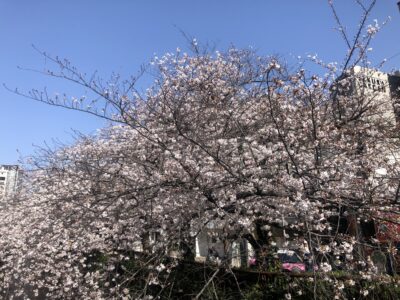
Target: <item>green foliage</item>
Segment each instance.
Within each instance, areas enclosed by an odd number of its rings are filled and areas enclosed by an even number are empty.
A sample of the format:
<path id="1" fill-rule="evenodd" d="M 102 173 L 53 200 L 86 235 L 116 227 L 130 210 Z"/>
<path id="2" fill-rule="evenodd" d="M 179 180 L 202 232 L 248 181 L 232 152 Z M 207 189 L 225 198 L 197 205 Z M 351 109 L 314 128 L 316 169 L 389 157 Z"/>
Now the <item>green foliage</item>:
<path id="1" fill-rule="evenodd" d="M 259 300 L 263 299 L 263 290 L 262 292 L 261 287 L 259 284 L 255 284 L 248 289 L 244 295 L 244 299 L 247 300 Z"/>

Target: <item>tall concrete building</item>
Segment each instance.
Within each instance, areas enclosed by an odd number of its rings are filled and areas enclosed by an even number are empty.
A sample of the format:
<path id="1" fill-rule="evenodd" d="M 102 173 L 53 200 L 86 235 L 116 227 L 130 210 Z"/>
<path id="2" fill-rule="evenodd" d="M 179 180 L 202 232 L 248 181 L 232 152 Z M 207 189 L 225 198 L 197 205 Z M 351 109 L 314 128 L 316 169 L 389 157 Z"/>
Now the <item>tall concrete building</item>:
<path id="1" fill-rule="evenodd" d="M 396 72 L 392 74 L 385 73 L 371 69 L 356 66 L 353 70 L 355 77 L 354 87 L 356 94 L 367 96 L 368 101 L 372 101 L 379 105 L 380 112 L 386 119 L 390 119 L 394 123 L 399 122 L 400 112 L 398 105 L 400 97 L 400 73 Z"/>
<path id="2" fill-rule="evenodd" d="M 335 112 L 340 119 L 346 115 L 350 116 L 355 111 L 357 112 L 364 111 L 363 115 L 375 119 L 380 119 L 390 125 L 396 126 L 400 128 L 400 72 L 386 73 L 374 69 L 356 66 L 340 76 L 332 86 L 331 91 Z M 343 98 L 340 96 L 346 96 Z"/>
<path id="3" fill-rule="evenodd" d="M 390 74 L 367 68 L 357 66 L 353 68 L 352 72 L 354 76 L 353 81 L 353 92 L 357 95 L 366 97 L 360 97 L 370 105 L 377 105 L 375 110 L 379 113 L 374 117 L 378 118 L 382 118 L 394 126 L 400 129 L 400 72 L 395 72 Z M 400 161 L 400 153 L 395 149 L 390 149 L 382 147 L 382 154 L 383 154 L 393 161 Z M 386 175 L 386 170 L 378 169 L 376 174 Z"/>
<path id="4" fill-rule="evenodd" d="M 9 196 L 13 194 L 16 190 L 17 188 L 19 175 L 20 171 L 18 166 L 16 165 L 0 165 L 0 200 L 4 199 Z"/>

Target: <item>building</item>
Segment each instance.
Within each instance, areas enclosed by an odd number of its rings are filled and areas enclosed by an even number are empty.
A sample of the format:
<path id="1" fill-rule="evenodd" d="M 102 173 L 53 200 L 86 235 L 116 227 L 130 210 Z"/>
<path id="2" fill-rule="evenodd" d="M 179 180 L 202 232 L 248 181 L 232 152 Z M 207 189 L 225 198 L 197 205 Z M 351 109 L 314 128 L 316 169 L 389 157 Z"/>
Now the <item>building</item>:
<path id="1" fill-rule="evenodd" d="M 400 113 L 399 109 L 397 109 L 396 104 L 400 97 L 400 73 L 396 72 L 392 74 L 385 73 L 371 69 L 370 69 L 357 66 L 353 68 L 353 74 L 355 77 L 354 92 L 359 95 L 366 96 L 367 101 L 372 101 L 380 105 L 380 111 L 384 117 L 390 120 L 394 123 L 399 121 Z"/>
<path id="2" fill-rule="evenodd" d="M 11 195 L 16 191 L 18 183 L 20 172 L 19 167 L 16 165 L 0 165 L 0 200 L 5 199 L 5 198 L 10 196 Z"/>
<path id="3" fill-rule="evenodd" d="M 363 108 L 372 107 L 372 112 L 367 115 L 371 120 L 378 119 L 391 128 L 398 131 L 400 128 L 400 72 L 386 73 L 372 69 L 356 66 L 337 80 L 337 84 L 333 92 L 333 98 L 339 104 L 341 95 L 350 100 L 356 108 L 362 110 Z M 337 231 L 340 233 L 347 233 L 354 236 L 357 240 L 362 241 L 357 247 L 357 253 L 365 257 L 370 256 L 373 262 L 376 266 L 383 265 L 377 269 L 381 272 L 393 272 L 396 264 L 400 267 L 400 255 L 395 258 L 387 253 L 392 244 L 400 247 L 400 226 L 398 226 L 398 211 L 388 212 L 379 212 L 370 217 L 372 219 L 359 221 L 359 216 L 353 212 L 351 208 L 342 207 L 346 212 L 346 216 L 341 216 L 337 225 Z M 389 142 L 383 145 L 378 140 L 376 144 L 382 156 L 387 158 L 389 163 L 400 162 L 400 154 L 395 142 L 392 149 Z M 386 177 L 388 173 L 385 168 L 377 168 L 371 177 L 379 178 Z M 346 113 L 347 103 L 340 105 L 335 103 L 338 115 Z M 379 248 L 377 249 L 375 242 L 370 243 L 370 241 L 379 241 Z M 398 181 L 398 178 L 387 178 L 390 180 L 394 180 Z M 382 265 L 382 260 L 388 261 Z M 398 139 L 397 133 L 393 138 Z M 397 194 L 395 201 L 399 201 Z"/>
<path id="4" fill-rule="evenodd" d="M 393 75 L 389 75 L 388 77 L 390 93 L 391 93 L 391 99 L 393 99 L 394 111 L 396 115 L 396 119 L 399 124 L 400 122 L 400 71 L 396 71 Z"/>
<path id="5" fill-rule="evenodd" d="M 225 239 L 224 234 L 225 232 L 223 222 L 209 222 L 196 237 L 195 242 L 195 260 L 199 262 L 208 262 L 215 263 L 228 262 L 233 267 L 248 267 L 251 259 L 254 255 L 254 249 L 245 239 L 239 238 L 233 241 Z"/>
<path id="6" fill-rule="evenodd" d="M 400 72 L 396 72 L 392 74 L 385 73 L 377 70 L 358 66 L 356 66 L 346 72 L 337 79 L 335 84 L 333 84 L 331 89 L 333 101 L 337 116 L 339 119 L 344 116 L 349 115 L 355 110 L 361 110 L 373 107 L 373 118 L 384 118 L 390 124 L 394 125 L 400 121 Z"/>

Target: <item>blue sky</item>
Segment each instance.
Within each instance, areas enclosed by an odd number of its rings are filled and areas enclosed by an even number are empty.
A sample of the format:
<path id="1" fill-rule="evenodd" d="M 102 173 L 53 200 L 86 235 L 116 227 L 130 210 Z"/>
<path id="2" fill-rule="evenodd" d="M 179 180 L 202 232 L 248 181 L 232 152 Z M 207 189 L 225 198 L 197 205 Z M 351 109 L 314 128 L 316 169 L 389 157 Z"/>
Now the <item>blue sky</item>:
<path id="1" fill-rule="evenodd" d="M 136 73 L 141 64 L 148 62 L 154 54 L 161 55 L 178 47 L 186 49 L 187 43 L 180 30 L 196 38 L 202 43 L 208 42 L 216 45 L 218 50 L 223 50 L 232 45 L 242 48 L 253 47 L 261 54 L 278 54 L 285 58 L 317 53 L 325 61 L 341 61 L 346 47 L 334 29 L 335 24 L 326 0 L 287 1 L 263 0 L 204 0 L 200 1 L 178 0 L 70 0 L 66 1 L 56 0 L 0 0 L 0 83 L 23 90 L 47 87 L 50 92 L 66 92 L 71 95 L 82 95 L 80 90 L 62 81 L 53 80 L 35 73 L 19 70 L 17 66 L 28 68 L 41 69 L 51 66 L 30 46 L 33 45 L 51 54 L 67 58 L 82 71 L 90 73 L 96 70 L 106 78 L 114 71 L 125 76 Z M 72 141 L 72 129 L 87 133 L 94 133 L 96 129 L 106 125 L 103 121 L 89 115 L 48 106 L 22 98 L 7 91 L 1 85 L 0 90 L 0 163 L 16 163 L 20 155 L 27 156 L 34 152 L 34 145 L 41 145 L 54 139 L 67 143 Z M 395 0 L 379 0 L 371 18 L 382 21 L 391 16 L 391 21 L 374 40 L 372 60 L 377 63 L 381 60 L 400 53 L 400 13 L 397 9 Z M 338 12 L 349 30 L 356 27 L 361 12 L 351 0 L 335 0 Z M 384 67 L 385 71 L 400 67 L 400 55 L 396 55 Z"/>

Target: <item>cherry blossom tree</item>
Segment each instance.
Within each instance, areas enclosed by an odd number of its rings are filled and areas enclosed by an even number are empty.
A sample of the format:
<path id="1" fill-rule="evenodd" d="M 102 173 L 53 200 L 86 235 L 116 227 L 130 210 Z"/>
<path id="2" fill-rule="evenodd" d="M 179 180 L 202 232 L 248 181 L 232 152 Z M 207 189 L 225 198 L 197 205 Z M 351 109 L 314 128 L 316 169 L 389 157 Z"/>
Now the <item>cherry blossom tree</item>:
<path id="1" fill-rule="evenodd" d="M 396 158 L 399 149 L 399 137 L 394 120 L 383 111 L 390 99 L 377 93 L 355 92 L 352 88 L 362 75 L 351 73 L 352 67 L 366 61 L 366 50 L 379 25 L 366 25 L 373 3 L 368 7 L 361 5 L 364 13 L 354 42 L 349 39 L 333 7 L 334 15 L 350 51 L 342 66 L 314 61 L 324 68 L 324 74 L 312 74 L 303 67 L 294 70 L 276 57 L 262 57 L 251 51 L 232 48 L 225 52 L 204 53 L 194 41 L 192 55 L 178 51 L 153 60 L 148 69 L 155 77 L 154 84 L 142 94 L 135 87 L 137 77 L 123 82 L 115 75 L 107 83 L 81 73 L 69 62 L 43 54 L 61 68 L 57 71 L 43 71 L 47 75 L 71 81 L 87 90 L 86 96 L 70 98 L 36 90 L 22 95 L 49 104 L 86 112 L 111 121 L 112 125 L 93 136 L 79 136 L 73 145 L 41 150 L 32 161 L 17 198 L 4 204 L 0 213 L 2 295 L 28 295 L 67 299 L 137 299 L 160 295 L 160 291 L 173 288 L 173 278 L 169 275 L 180 262 L 194 260 L 195 237 L 212 223 L 223 229 L 219 238 L 229 245 L 239 239 L 248 240 L 260 262 L 264 249 L 274 249 L 272 227 L 283 229 L 286 241 L 304 240 L 318 271 L 314 270 L 315 278 L 332 270 L 334 260 L 349 274 L 368 277 L 376 271 L 363 244 L 372 242 L 361 234 L 359 225 L 366 221 L 381 219 L 389 223 L 386 212 L 398 213 L 399 183 L 399 164 Z M 157 233 L 157 243 L 152 242 L 152 233 Z M 227 260 L 222 265 L 229 269 Z"/>

